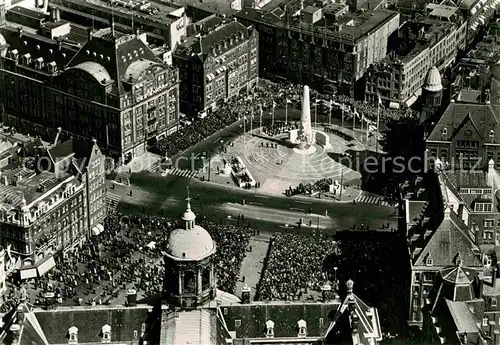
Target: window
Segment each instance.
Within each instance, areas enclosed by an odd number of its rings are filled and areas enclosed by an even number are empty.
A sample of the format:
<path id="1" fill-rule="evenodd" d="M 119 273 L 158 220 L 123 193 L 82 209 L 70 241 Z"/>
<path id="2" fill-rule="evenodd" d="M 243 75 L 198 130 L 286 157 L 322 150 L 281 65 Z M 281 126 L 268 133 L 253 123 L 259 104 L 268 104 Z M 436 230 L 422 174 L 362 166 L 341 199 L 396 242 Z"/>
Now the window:
<path id="1" fill-rule="evenodd" d="M 69 340 L 68 343 L 70 344 L 74 344 L 78 343 L 77 334 L 78 336 L 78 328 L 74 326 L 70 328 L 69 328 L 68 332 L 69 336 Z"/>
<path id="2" fill-rule="evenodd" d="M 324 319 L 323 318 L 319 318 L 319 327 L 323 327 L 324 323 Z"/>
<path id="3" fill-rule="evenodd" d="M 240 327 L 241 325 L 241 320 L 235 320 L 235 327 Z"/>
<path id="4" fill-rule="evenodd" d="M 488 326 L 488 318 L 486 317 L 484 317 L 482 321 L 482 326 L 484 327 Z"/>
<path id="5" fill-rule="evenodd" d="M 433 265 L 433 261 L 432 258 L 427 258 L 426 260 L 426 264 L 427 266 L 431 266 Z"/>
<path id="6" fill-rule="evenodd" d="M 490 303 L 492 307 L 497 307 L 497 299 L 495 298 L 491 298 L 491 302 L 490 300 L 491 303 Z"/>
<path id="7" fill-rule="evenodd" d="M 226 315 L 228 314 L 228 309 L 227 308 L 223 308 L 223 312 L 225 316 Z"/>
<path id="8" fill-rule="evenodd" d="M 133 339 L 136 340 L 137 340 L 138 336 L 138 331 L 136 330 L 134 330 L 133 335 Z"/>

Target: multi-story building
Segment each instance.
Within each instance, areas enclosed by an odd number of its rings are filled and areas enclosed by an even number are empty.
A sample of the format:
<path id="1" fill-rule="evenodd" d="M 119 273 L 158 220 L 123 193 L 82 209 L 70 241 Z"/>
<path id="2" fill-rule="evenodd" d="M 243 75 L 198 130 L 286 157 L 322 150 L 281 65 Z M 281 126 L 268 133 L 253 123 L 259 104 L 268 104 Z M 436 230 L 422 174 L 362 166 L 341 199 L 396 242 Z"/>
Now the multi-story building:
<path id="1" fill-rule="evenodd" d="M 428 297 L 437 273 L 455 260 L 458 255 L 465 265 L 481 270 L 483 265 L 480 259 L 481 252 L 475 241 L 475 237 L 468 225 L 463 220 L 467 218 L 465 210 L 452 203 L 457 198 L 452 194 L 442 171 L 438 170 L 436 176 L 432 173 L 427 174 L 425 178 L 412 186 L 406 187 L 404 191 L 405 195 L 403 206 L 403 213 L 406 225 L 406 234 L 409 246 L 411 270 L 410 275 L 409 312 L 408 321 L 411 326 L 422 326 L 423 319 L 422 310 Z"/>
<path id="2" fill-rule="evenodd" d="M 3 85 L 1 97 L 4 106 L 3 119 L 6 124 L 13 125 L 20 131 L 52 138 L 59 126 L 65 134 L 91 139 L 93 137 L 108 155 L 119 157 L 126 161 L 143 153 L 148 141 L 153 141 L 176 129 L 178 121 L 178 72 L 155 55 L 146 43 L 144 34 L 124 34 L 115 30 L 113 26 L 96 32 L 83 28 L 86 38 L 79 37 L 79 45 L 67 43 L 76 40 L 74 31 L 82 31 L 82 27 L 60 20 L 59 9 L 53 9 L 49 19 L 37 12 L 21 8 L 12 8 L 9 13 L 15 12 L 19 20 L 38 16 L 40 20 L 30 28 L 7 25 L 0 29 L 0 44 L 2 52 L 0 71 L 0 81 Z M 54 28 L 61 29 L 54 34 Z"/>
<path id="3" fill-rule="evenodd" d="M 18 148 L 17 153 L 10 164 L 1 170 L 0 198 L 0 244 L 8 249 L 9 255 L 19 258 L 20 278 L 25 279 L 42 275 L 55 265 L 53 256 L 57 253 L 66 254 L 93 234 L 99 234 L 103 229 L 102 223 L 106 214 L 105 190 L 105 159 L 96 142 L 84 142 L 71 139 L 50 146 L 37 139 L 28 145 Z"/>
<path id="4" fill-rule="evenodd" d="M 444 163 L 446 167 L 467 170 L 486 170 L 491 159 L 496 163 L 496 168 L 500 168 L 500 136 L 499 127 L 500 123 L 498 103 L 494 100 L 496 93 L 494 85 L 498 82 L 492 79 L 491 101 L 484 103 L 464 103 L 457 101 L 451 102 L 426 139 L 426 149 L 429 157 L 437 157 Z"/>
<path id="5" fill-rule="evenodd" d="M 258 47 L 259 37 L 257 31 L 252 27 L 247 27 L 236 21 L 227 21 L 217 18 L 212 18 L 202 24 L 198 24 L 200 28 L 198 34 L 189 38 L 178 47 L 174 53 L 174 65 L 179 68 L 180 80 L 180 93 L 181 111 L 188 113 L 204 112 L 215 108 L 219 102 L 234 97 L 243 91 L 247 92 L 258 85 Z"/>
<path id="6" fill-rule="evenodd" d="M 411 106 L 422 93 L 422 87 L 425 81 L 426 73 L 434 66 L 441 71 L 454 61 L 459 50 L 465 48 L 466 29 L 467 25 L 465 21 L 461 19 L 455 7 L 441 5 L 435 8 L 425 19 L 416 21 L 409 21 L 401 28 L 398 40 L 399 44 L 397 51 L 391 52 L 381 63 L 370 66 L 366 75 L 365 92 L 365 101 L 376 102 L 378 93 L 384 103 L 393 103 L 399 106 Z"/>
<path id="7" fill-rule="evenodd" d="M 98 306 L 58 307 L 52 310 L 34 308 L 23 299 L 11 318 L 5 317 L 6 331 L 0 334 L 0 342 L 7 345 L 30 345 L 35 342 L 48 345 L 65 344 L 97 344 L 103 343 L 126 344 L 208 344 L 221 345 L 231 343 L 238 345 L 257 344 L 267 345 L 278 344 L 316 345 L 333 343 L 352 344 L 368 344 L 377 345 L 383 339 L 378 309 L 366 305 L 354 292 L 354 283 L 351 279 L 346 282 L 345 299 L 334 295 L 329 285 L 323 285 L 323 303 L 314 302 L 290 301 L 250 302 L 251 289 L 247 286 L 242 286 L 242 300 L 230 293 L 217 289 L 217 277 L 215 271 L 217 247 L 209 233 L 195 222 L 196 217 L 189 205 L 182 218 L 184 225 L 170 233 L 164 261 L 165 273 L 161 298 L 155 299 L 153 305 L 137 304 L 137 293 L 134 289 L 127 292 L 127 302 L 125 306 Z"/>
<path id="8" fill-rule="evenodd" d="M 459 345 L 476 344 L 495 345 L 500 343 L 500 307 L 498 302 L 500 297 L 500 284 L 498 276 L 498 264 L 483 272 L 478 273 L 474 268 L 467 267 L 460 256 L 455 261 L 439 272 L 431 293 L 424 307 L 424 335 L 423 344 L 454 344 Z"/>
<path id="9" fill-rule="evenodd" d="M 386 57 L 389 37 L 400 27 L 400 14 L 390 10 L 370 11 L 359 14 L 350 14 L 346 5 L 332 4 L 321 7 L 309 6 L 303 1 L 294 0 L 285 4 L 278 1 L 272 1 L 261 9 L 245 8 L 235 15 L 244 25 L 253 25 L 259 33 L 259 56 L 260 76 L 277 80 L 288 80 L 321 88 L 326 88 L 331 85 L 341 92 L 348 93 L 353 92 L 353 83 L 361 78 L 371 64 L 377 63 Z"/>
<path id="10" fill-rule="evenodd" d="M 180 5 L 176 5 L 171 2 L 157 1 L 113 0 L 51 0 L 49 5 L 57 7 L 60 11 L 62 19 L 85 26 L 100 29 L 108 27 L 110 21 L 114 21 L 116 28 L 122 32 L 131 33 L 138 29 L 146 33 L 149 41 L 158 45 L 165 44 L 172 49 L 181 41 L 181 38 L 186 37 L 186 28 L 188 24 L 188 19 L 185 13 L 185 8 Z M 50 1 L 48 0 L 42 0 L 42 3 Z"/>

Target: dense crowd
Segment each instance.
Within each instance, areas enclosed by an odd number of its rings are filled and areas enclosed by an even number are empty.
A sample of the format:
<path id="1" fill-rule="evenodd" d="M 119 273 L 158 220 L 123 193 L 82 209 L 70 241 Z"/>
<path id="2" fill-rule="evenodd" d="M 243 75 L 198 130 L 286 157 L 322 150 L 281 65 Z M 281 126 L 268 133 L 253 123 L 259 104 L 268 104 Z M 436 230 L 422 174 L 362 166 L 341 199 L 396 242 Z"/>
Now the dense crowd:
<path id="1" fill-rule="evenodd" d="M 43 306 L 56 303 L 68 305 L 97 304 L 106 304 L 124 294 L 126 289 L 134 288 L 137 292 L 138 298 L 152 298 L 160 293 L 163 285 L 164 270 L 162 256 L 162 252 L 167 250 L 168 233 L 181 225 L 177 221 L 163 217 L 143 216 L 124 216 L 118 213 L 111 213 L 105 220 L 105 230 L 91 241 L 88 241 L 65 258 L 57 257 L 55 268 L 42 277 L 22 283 L 31 291 L 32 303 Z M 223 225 L 203 220 L 201 224 L 212 236 L 217 246 L 215 262 L 215 270 L 218 277 L 217 285 L 220 290 L 234 293 L 251 233 L 249 229 L 231 225 Z M 18 292 L 12 291 L 8 298 L 11 304 L 4 304 L 4 308 L 19 301 Z M 54 301 L 48 302 L 46 292 L 53 292 Z"/>
<path id="2" fill-rule="evenodd" d="M 153 152 L 165 156 L 171 157 L 176 155 L 225 128 L 244 116 L 258 118 L 262 110 L 271 111 L 273 107 L 284 108 L 287 104 L 300 106 L 303 89 L 302 85 L 266 83 L 258 86 L 247 95 L 242 95 L 232 99 L 228 100 L 210 114 L 202 118 L 195 120 L 192 124 L 182 127 L 178 131 L 155 143 L 152 148 Z M 344 107 L 348 117 L 355 113 L 360 114 L 372 122 L 376 120 L 378 110 L 378 106 L 364 101 L 355 101 L 343 95 L 325 95 L 311 89 L 311 107 L 319 106 L 325 109 Z M 410 109 L 393 109 L 380 106 L 380 121 L 384 122 L 393 119 L 399 119 L 407 117 L 414 117 L 415 113 Z M 272 128 L 271 132 L 280 132 L 284 128 Z"/>
<path id="3" fill-rule="evenodd" d="M 265 263 L 265 269 L 258 286 L 257 295 L 260 300 L 280 300 L 291 301 L 303 299 L 303 296 L 310 295 L 310 291 L 320 292 L 323 285 L 329 281 L 332 277 L 323 272 L 322 267 L 324 258 L 329 254 L 336 251 L 336 245 L 333 240 L 323 239 L 315 237 L 304 237 L 297 234 L 289 233 L 281 233 L 272 238 L 269 254 Z"/>
<path id="4" fill-rule="evenodd" d="M 335 272 L 340 282 L 344 282 L 349 279 L 354 280 L 354 293 L 366 303 L 378 308 L 383 330 L 400 333 L 405 321 L 405 308 L 401 301 L 406 300 L 404 285 L 405 279 L 404 274 L 408 269 L 405 262 L 400 259 L 405 256 L 404 245 L 393 235 L 382 236 L 382 233 L 372 234 L 352 233 L 351 237 L 339 238 L 337 242 L 337 254 L 329 256 L 325 262 L 325 268 L 329 275 Z M 400 308 L 396 308 L 399 304 Z"/>

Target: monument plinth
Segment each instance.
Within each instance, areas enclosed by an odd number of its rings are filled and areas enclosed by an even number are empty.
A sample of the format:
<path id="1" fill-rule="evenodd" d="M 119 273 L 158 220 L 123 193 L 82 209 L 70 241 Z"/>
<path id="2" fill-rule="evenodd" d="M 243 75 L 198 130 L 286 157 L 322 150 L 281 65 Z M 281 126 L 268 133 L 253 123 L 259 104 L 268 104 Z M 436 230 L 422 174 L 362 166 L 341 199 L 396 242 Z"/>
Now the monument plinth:
<path id="1" fill-rule="evenodd" d="M 303 90 L 302 105 L 301 113 L 300 128 L 294 133 L 290 133 L 289 139 L 292 143 L 296 144 L 294 151 L 301 154 L 310 154 L 316 151 L 316 148 L 314 147 L 315 141 L 315 136 L 312 130 L 311 121 L 310 98 L 310 94 L 309 87 L 306 85 Z"/>

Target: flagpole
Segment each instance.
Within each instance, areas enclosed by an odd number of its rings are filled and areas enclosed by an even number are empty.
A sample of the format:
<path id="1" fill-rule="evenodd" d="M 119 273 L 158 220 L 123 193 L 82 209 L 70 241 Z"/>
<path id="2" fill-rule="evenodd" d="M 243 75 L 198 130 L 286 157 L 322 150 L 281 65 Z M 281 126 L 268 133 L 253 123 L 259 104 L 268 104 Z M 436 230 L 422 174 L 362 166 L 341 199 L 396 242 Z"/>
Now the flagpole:
<path id="1" fill-rule="evenodd" d="M 317 127 L 317 106 L 318 100 L 316 97 L 315 102 L 315 127 Z"/>
<path id="2" fill-rule="evenodd" d="M 262 123 L 262 118 L 263 114 L 262 105 L 260 105 L 260 129 L 261 133 L 263 132 Z"/>
<path id="3" fill-rule="evenodd" d="M 244 142 L 244 147 L 246 147 L 246 114 L 244 114 L 243 119 L 243 123 L 244 121 L 243 125 L 244 133 L 243 132 Z"/>
<path id="4" fill-rule="evenodd" d="M 369 132 L 369 128 L 368 119 L 366 119 L 366 143 L 368 146 Z"/>
<path id="5" fill-rule="evenodd" d="M 285 98 L 286 103 L 285 108 L 285 126 L 286 128 L 288 124 L 287 120 L 288 110 L 288 98 Z"/>
<path id="6" fill-rule="evenodd" d="M 342 112 L 342 120 L 341 124 L 343 128 L 344 126 L 344 105 L 346 104 L 342 103 L 342 110 L 341 108 Z"/>
<path id="7" fill-rule="evenodd" d="M 254 110 L 252 106 L 251 114 L 250 129 L 250 133 L 252 136 L 253 126 Z"/>
<path id="8" fill-rule="evenodd" d="M 272 114 L 272 127 L 274 127 L 274 120 L 275 104 L 273 99 Z"/>
<path id="9" fill-rule="evenodd" d="M 334 101 L 330 100 L 329 116 L 329 126 L 331 126 L 331 120 L 332 110 L 333 102 Z"/>
<path id="10" fill-rule="evenodd" d="M 354 105 L 353 120 L 353 131 L 355 130 L 356 118 L 356 109 Z"/>

